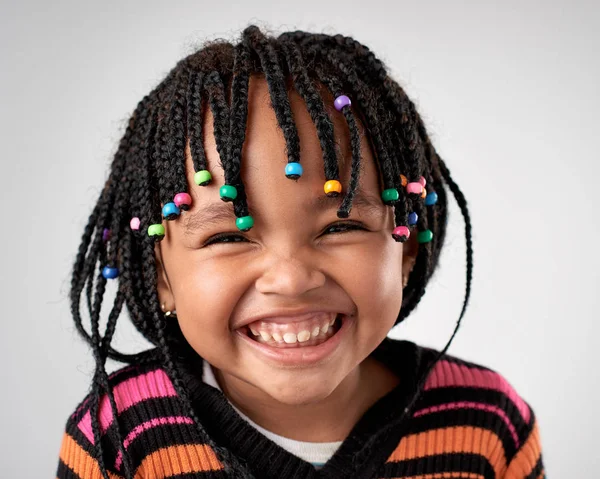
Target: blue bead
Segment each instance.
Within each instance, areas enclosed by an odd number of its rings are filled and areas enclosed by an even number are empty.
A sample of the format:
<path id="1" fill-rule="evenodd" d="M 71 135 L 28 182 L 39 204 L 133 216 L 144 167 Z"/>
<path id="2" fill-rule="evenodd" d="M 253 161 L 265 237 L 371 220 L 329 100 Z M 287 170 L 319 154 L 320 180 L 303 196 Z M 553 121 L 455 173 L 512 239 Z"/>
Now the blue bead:
<path id="1" fill-rule="evenodd" d="M 118 268 L 106 266 L 102 268 L 102 274 L 105 279 L 114 279 L 118 277 L 119 273 L 119 272 Z"/>
<path id="2" fill-rule="evenodd" d="M 172 220 L 176 218 L 180 215 L 180 210 L 175 203 L 171 202 L 164 204 L 162 211 L 163 217 L 168 220 Z"/>
<path id="3" fill-rule="evenodd" d="M 285 168 L 285 176 L 291 179 L 297 179 L 301 177 L 303 173 L 303 168 L 301 164 L 296 162 L 291 162 L 293 163 L 288 163 Z"/>
<path id="4" fill-rule="evenodd" d="M 431 206 L 436 204 L 438 199 L 438 196 L 436 192 L 431 192 L 427 194 L 424 204 L 427 206 Z"/>
<path id="5" fill-rule="evenodd" d="M 418 216 L 416 212 L 413 212 L 409 214 L 408 220 L 408 224 L 411 226 L 412 226 L 416 225 L 418 220 Z"/>

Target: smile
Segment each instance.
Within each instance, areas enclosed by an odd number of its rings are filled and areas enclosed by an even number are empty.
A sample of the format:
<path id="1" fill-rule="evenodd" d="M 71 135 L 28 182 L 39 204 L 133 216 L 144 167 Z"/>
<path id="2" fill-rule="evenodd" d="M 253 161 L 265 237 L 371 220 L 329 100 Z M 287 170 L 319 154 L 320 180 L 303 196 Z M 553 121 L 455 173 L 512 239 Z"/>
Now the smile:
<path id="1" fill-rule="evenodd" d="M 262 344 L 277 348 L 298 348 L 312 346 L 316 346 L 323 343 L 333 336 L 340 329 L 341 323 L 341 315 L 333 313 L 314 313 L 292 322 L 277 322 L 277 319 L 266 321 L 257 321 L 247 325 L 245 333 L 252 339 Z"/>

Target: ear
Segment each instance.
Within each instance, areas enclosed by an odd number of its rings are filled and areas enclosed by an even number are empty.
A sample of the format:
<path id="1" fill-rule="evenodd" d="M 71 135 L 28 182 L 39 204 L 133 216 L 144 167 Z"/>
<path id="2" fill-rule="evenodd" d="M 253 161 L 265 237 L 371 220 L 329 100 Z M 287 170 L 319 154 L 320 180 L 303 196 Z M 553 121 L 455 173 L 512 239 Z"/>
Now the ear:
<path id="1" fill-rule="evenodd" d="M 160 304 L 163 311 L 171 311 L 176 309 L 173 295 L 169 281 L 165 269 L 160 243 L 156 243 L 155 248 L 155 257 L 157 273 L 157 290 Z"/>
<path id="2" fill-rule="evenodd" d="M 402 270 L 403 280 L 403 284 L 406 285 L 406 283 L 415 263 L 419 248 L 416 234 L 411 234 L 407 242 L 403 244 Z"/>

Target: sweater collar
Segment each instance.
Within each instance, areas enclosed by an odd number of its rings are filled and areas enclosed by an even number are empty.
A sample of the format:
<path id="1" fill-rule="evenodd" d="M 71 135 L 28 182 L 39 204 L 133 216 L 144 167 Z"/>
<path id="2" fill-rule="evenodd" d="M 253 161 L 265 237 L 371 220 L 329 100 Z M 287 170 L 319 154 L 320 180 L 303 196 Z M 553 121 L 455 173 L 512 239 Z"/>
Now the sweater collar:
<path id="1" fill-rule="evenodd" d="M 423 366 L 420 347 L 411 342 L 386 338 L 371 355 L 391 369 L 400 379 L 399 385 L 372 405 L 357 423 L 331 459 L 318 471 L 309 463 L 293 455 L 270 440 L 241 418 L 221 392 L 202 381 L 203 359 L 197 355 L 186 362 L 178 362 L 179 369 L 189 392 L 193 407 L 205 429 L 217 444 L 228 449 L 247 464 L 257 478 L 278 479 L 282 477 L 297 479 L 328 478 L 332 479 L 369 478 L 383 465 L 400 440 L 403 430 L 402 423 L 385 434 L 378 433 L 383 427 L 402 418 L 405 408 L 414 394 Z"/>

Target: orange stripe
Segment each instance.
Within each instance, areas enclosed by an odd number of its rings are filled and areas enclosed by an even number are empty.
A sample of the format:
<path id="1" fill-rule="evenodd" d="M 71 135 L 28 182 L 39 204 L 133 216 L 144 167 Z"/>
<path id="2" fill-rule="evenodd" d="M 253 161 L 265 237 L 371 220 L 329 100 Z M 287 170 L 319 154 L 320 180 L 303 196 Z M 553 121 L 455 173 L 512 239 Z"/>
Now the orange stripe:
<path id="1" fill-rule="evenodd" d="M 447 453 L 472 453 L 484 456 L 494 469 L 497 477 L 502 477 L 506 468 L 506 460 L 502 443 L 498 436 L 487 429 L 464 426 L 435 429 L 412 435 L 403 438 L 386 462 L 396 462 Z"/>
<path id="2" fill-rule="evenodd" d="M 72 436 L 65 432 L 63 438 L 60 450 L 59 457 L 68 468 L 72 470 L 75 475 L 87 479 L 101 479 L 102 475 L 97 461 L 93 458 L 76 442 Z M 109 472 L 108 474 L 111 479 L 123 479 L 122 476 Z"/>
<path id="3" fill-rule="evenodd" d="M 151 477 L 154 479 L 161 479 L 179 474 L 218 470 L 223 469 L 223 466 L 217 458 L 211 447 L 201 444 L 195 444 L 191 445 L 181 445 L 162 448 L 145 457 L 136 472 L 136 476 L 141 472 L 142 477 Z"/>
<path id="4" fill-rule="evenodd" d="M 440 472 L 438 473 L 434 473 L 422 475 L 412 476 L 404 476 L 390 479 L 449 479 L 453 478 L 464 479 L 485 479 L 484 476 L 476 473 L 454 472 Z"/>
<path id="5" fill-rule="evenodd" d="M 536 420 L 533 426 L 533 428 L 527 440 L 515 456 L 510 463 L 505 476 L 506 479 L 516 479 L 528 476 L 536 466 L 541 454 L 541 449 L 538 425 Z"/>

